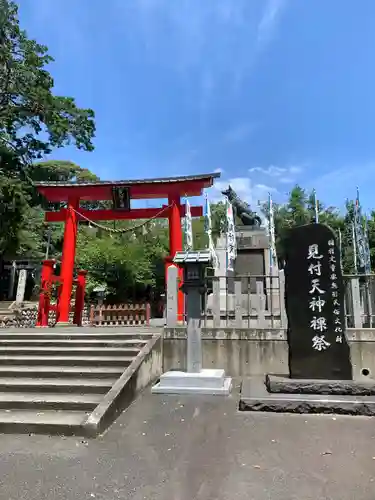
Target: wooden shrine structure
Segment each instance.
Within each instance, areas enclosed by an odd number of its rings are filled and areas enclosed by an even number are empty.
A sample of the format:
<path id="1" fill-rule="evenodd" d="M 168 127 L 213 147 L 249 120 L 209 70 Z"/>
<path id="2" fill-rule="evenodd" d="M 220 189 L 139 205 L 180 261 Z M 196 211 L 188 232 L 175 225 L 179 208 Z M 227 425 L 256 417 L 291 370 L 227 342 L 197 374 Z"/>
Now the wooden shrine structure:
<path id="1" fill-rule="evenodd" d="M 181 197 L 201 196 L 204 189 L 212 186 L 215 178 L 220 178 L 220 173 L 164 178 L 119 181 L 61 182 L 36 182 L 36 189 L 50 202 L 65 202 L 67 206 L 57 211 L 47 211 L 44 218 L 47 223 L 64 222 L 65 226 L 60 276 L 54 276 L 52 261 L 43 261 L 39 310 L 37 326 L 47 326 L 48 322 L 50 291 L 53 282 L 57 282 L 59 287 L 58 300 L 56 306 L 56 326 L 69 325 L 69 316 L 73 283 L 77 284 L 74 318 L 75 324 L 80 324 L 84 305 L 85 271 L 79 271 L 77 280 L 73 276 L 75 261 L 78 224 L 80 220 L 88 220 L 92 221 L 167 218 L 169 222 L 169 254 L 165 262 L 165 273 L 167 277 L 167 269 L 172 264 L 175 253 L 183 248 L 181 217 L 185 217 L 186 205 L 181 203 Z M 158 208 L 131 208 L 131 201 L 139 199 L 168 199 L 168 204 Z M 88 210 L 80 207 L 80 201 L 109 201 L 113 203 L 113 209 Z M 180 290 L 178 298 L 178 318 L 182 321 L 184 313 L 184 296 Z M 192 206 L 191 211 L 193 217 L 203 216 L 202 206 Z"/>

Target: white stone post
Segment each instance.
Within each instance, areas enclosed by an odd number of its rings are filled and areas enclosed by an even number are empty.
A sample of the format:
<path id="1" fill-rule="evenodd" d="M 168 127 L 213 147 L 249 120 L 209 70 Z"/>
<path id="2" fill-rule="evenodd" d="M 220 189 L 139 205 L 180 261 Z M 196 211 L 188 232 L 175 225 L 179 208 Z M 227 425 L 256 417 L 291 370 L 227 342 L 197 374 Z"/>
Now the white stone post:
<path id="1" fill-rule="evenodd" d="M 16 303 L 18 305 L 22 303 L 23 303 L 24 299 L 26 285 L 27 275 L 27 269 L 23 269 L 19 271 L 19 276 L 17 288 Z"/>
<path id="2" fill-rule="evenodd" d="M 166 323 L 167 327 L 173 328 L 177 325 L 178 303 L 178 268 L 174 265 L 169 265 L 167 272 L 167 286 L 166 309 Z"/>

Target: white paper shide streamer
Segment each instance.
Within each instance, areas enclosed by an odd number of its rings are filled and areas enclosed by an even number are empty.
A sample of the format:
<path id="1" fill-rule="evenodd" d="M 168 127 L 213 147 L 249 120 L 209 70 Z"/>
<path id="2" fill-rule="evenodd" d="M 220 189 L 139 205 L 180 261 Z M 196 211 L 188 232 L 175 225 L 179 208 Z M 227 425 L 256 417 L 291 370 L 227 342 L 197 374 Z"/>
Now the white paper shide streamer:
<path id="1" fill-rule="evenodd" d="M 212 228 L 211 215 L 210 204 L 207 197 L 207 194 L 205 194 L 205 209 L 204 213 L 205 223 L 205 231 L 207 235 L 208 239 L 208 248 L 210 252 L 212 261 L 212 265 L 214 269 L 217 269 L 219 265 L 218 260 L 213 242 L 212 235 Z"/>
<path id="2" fill-rule="evenodd" d="M 319 208 L 318 201 L 316 193 L 316 191 L 314 188 L 313 192 L 314 200 L 314 205 L 315 219 L 315 223 L 318 224 L 319 222 Z"/>
<path id="3" fill-rule="evenodd" d="M 193 242 L 192 223 L 192 218 L 190 204 L 188 200 L 186 200 L 186 204 L 185 223 L 184 231 L 185 235 L 185 250 L 187 251 L 192 250 L 193 246 Z"/>
<path id="4" fill-rule="evenodd" d="M 356 251 L 355 268 L 362 273 L 369 274 L 371 273 L 371 266 L 370 249 L 369 245 L 368 236 L 367 219 L 364 226 L 364 220 L 359 199 L 359 191 L 357 187 L 357 195 L 355 203 L 354 219 L 353 242 Z"/>
<path id="5" fill-rule="evenodd" d="M 236 257 L 237 252 L 236 245 L 236 240 L 234 219 L 233 210 L 232 204 L 226 199 L 226 208 L 227 230 L 227 270 L 234 271 L 234 264 Z"/>
<path id="6" fill-rule="evenodd" d="M 273 204 L 271 194 L 269 194 L 269 227 L 268 229 L 269 233 L 270 255 L 270 263 L 271 267 L 275 266 L 277 262 L 276 242 L 275 235 L 274 211 Z"/>

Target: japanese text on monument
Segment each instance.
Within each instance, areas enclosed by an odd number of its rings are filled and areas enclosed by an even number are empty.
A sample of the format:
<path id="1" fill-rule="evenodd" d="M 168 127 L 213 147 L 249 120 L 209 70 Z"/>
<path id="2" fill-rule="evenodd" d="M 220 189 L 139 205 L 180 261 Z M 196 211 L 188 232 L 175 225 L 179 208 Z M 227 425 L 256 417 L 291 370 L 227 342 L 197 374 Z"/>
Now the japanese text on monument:
<path id="1" fill-rule="evenodd" d="M 336 343 L 342 343 L 342 336 L 343 332 L 342 327 L 340 316 L 340 304 L 338 300 L 339 295 L 338 294 L 337 275 L 336 273 L 337 265 L 335 254 L 335 243 L 333 239 L 328 241 L 329 250 L 328 248 L 329 260 L 330 277 L 331 287 L 331 295 L 333 304 L 334 324 L 334 329 L 336 336 Z"/>
<path id="2" fill-rule="evenodd" d="M 311 277 L 309 295 L 310 293 L 309 308 L 313 312 L 313 316 L 310 322 L 310 327 L 313 331 L 312 344 L 313 349 L 320 351 L 326 350 L 331 344 L 326 339 L 325 333 L 327 330 L 327 319 L 325 315 L 325 308 L 328 300 L 332 300 L 334 320 L 334 328 L 337 343 L 342 343 L 342 335 L 343 331 L 340 316 L 340 308 L 336 270 L 338 265 L 336 261 L 335 252 L 335 243 L 333 239 L 328 240 L 328 257 L 330 290 L 323 289 L 320 284 L 320 278 L 322 275 L 322 260 L 324 257 L 320 252 L 318 244 L 313 244 L 308 247 L 308 252 L 307 259 L 309 263 L 308 268 L 310 279 Z"/>
<path id="3" fill-rule="evenodd" d="M 314 313 L 310 323 L 310 327 L 314 333 L 312 340 L 312 348 L 319 351 L 326 350 L 331 345 L 325 338 L 324 332 L 327 330 L 327 320 L 324 314 L 324 307 L 326 304 L 326 290 L 323 290 L 320 284 L 320 278 L 322 274 L 322 265 L 321 261 L 324 256 L 320 254 L 318 244 L 313 244 L 308 247 L 307 259 L 309 262 L 308 271 L 311 278 L 309 294 L 310 294 L 309 308 Z"/>

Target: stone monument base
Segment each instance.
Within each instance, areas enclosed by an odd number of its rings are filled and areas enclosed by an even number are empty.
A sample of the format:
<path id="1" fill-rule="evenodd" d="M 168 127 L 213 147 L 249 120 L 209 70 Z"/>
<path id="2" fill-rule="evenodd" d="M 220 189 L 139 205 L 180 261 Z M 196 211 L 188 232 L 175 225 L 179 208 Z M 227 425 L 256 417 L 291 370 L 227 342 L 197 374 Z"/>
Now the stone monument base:
<path id="1" fill-rule="evenodd" d="M 232 379 L 229 377 L 225 377 L 225 371 L 221 369 L 203 369 L 197 373 L 177 371 L 170 371 L 165 373 L 160 377 L 160 381 L 152 387 L 151 392 L 155 394 L 194 394 L 217 395 L 229 395 L 232 387 Z"/>
<path id="2" fill-rule="evenodd" d="M 291 379 L 286 376 L 282 377 L 267 375 L 266 380 L 258 376 L 243 380 L 239 407 L 239 411 L 254 411 L 284 413 L 290 413 L 339 414 L 375 416 L 375 381 L 362 380 L 358 381 L 348 380 L 327 380 L 321 379 L 317 380 Z"/>
<path id="3" fill-rule="evenodd" d="M 269 393 L 300 394 L 342 395 L 369 396 L 375 396 L 375 381 L 371 379 L 355 380 L 336 380 L 314 379 L 295 379 L 273 375 L 266 375 L 266 386 Z"/>

